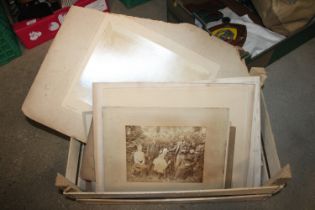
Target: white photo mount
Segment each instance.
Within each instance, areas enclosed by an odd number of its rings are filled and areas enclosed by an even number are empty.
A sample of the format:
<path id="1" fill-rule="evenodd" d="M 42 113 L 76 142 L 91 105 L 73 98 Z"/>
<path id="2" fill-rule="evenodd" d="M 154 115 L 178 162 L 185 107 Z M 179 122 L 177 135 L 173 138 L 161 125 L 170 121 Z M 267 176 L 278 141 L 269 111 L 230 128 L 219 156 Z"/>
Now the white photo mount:
<path id="1" fill-rule="evenodd" d="M 179 44 L 173 36 L 172 40 L 166 36 L 153 30 L 155 21 L 152 21 L 152 27 L 140 25 L 141 19 L 133 20 L 133 18 L 120 15 L 102 13 L 88 9 L 72 7 L 69 12 L 65 21 L 58 33 L 24 102 L 22 109 L 26 116 L 66 135 L 74 137 L 84 142 L 86 141 L 86 134 L 82 117 L 83 112 L 91 111 L 91 77 L 83 74 L 86 68 L 94 69 L 95 61 L 104 67 L 104 71 L 110 72 L 115 70 L 115 66 L 105 66 L 106 61 L 118 59 L 105 51 L 110 47 L 119 54 L 124 49 L 131 48 L 127 57 L 132 54 L 132 48 L 143 47 L 144 51 L 138 50 L 136 60 L 139 64 L 139 56 L 143 55 L 143 64 L 148 59 L 152 63 L 156 57 L 156 62 L 147 66 L 147 75 L 141 73 L 145 70 L 137 72 L 137 76 L 133 77 L 133 69 L 123 70 L 113 78 L 108 75 L 98 77 L 108 82 L 138 81 L 147 82 L 183 82 L 215 79 L 221 65 L 208 57 L 195 52 L 187 47 L 185 42 Z M 164 75 L 150 74 L 150 69 L 155 69 L 157 73 L 164 73 Z M 162 51 L 165 59 L 159 62 L 159 55 Z M 181 26 L 177 36 L 186 31 Z M 131 68 L 134 59 L 129 60 Z M 96 69 L 97 75 L 99 75 L 100 69 Z M 157 72 L 159 64 L 161 71 Z M 115 62 L 119 66 L 123 64 Z M 122 66 L 128 67 L 128 63 Z"/>
<path id="2" fill-rule="evenodd" d="M 236 127 L 235 148 L 234 156 L 232 182 L 232 187 L 245 187 L 248 183 L 259 186 L 260 182 L 260 159 L 261 155 L 260 134 L 260 109 L 259 100 L 260 92 L 259 77 L 245 77 L 241 78 L 219 79 L 212 83 L 115 83 L 95 83 L 93 89 L 93 110 L 99 110 L 102 106 L 111 107 L 115 107 L 119 106 L 128 107 L 203 107 L 226 107 L 230 109 L 230 114 L 231 126 Z M 95 126 L 103 121 L 93 111 L 94 129 L 95 139 L 102 139 L 102 132 Z M 95 159 L 100 159 L 101 155 L 95 149 Z M 102 173 L 96 168 L 96 181 Z M 256 182 L 252 181 L 254 175 Z M 94 144 L 97 148 L 97 143 Z M 250 161 L 253 158 L 254 162 Z"/>

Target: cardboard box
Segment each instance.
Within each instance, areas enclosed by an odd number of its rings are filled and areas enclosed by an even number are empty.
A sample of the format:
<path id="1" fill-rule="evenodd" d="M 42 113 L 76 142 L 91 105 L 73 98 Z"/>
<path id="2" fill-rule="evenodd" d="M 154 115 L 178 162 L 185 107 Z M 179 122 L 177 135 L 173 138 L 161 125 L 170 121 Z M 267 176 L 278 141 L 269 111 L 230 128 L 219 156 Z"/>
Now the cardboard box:
<path id="1" fill-rule="evenodd" d="M 229 200 L 254 200 L 267 198 L 280 191 L 291 177 L 289 165 L 281 168 L 268 115 L 263 98 L 261 102 L 262 134 L 264 141 L 264 159 L 262 179 L 263 186 L 250 188 L 236 188 L 201 191 L 152 192 L 144 194 L 137 192 L 128 193 L 124 192 L 119 193 L 119 199 L 112 194 L 91 192 L 92 185 L 80 179 L 79 175 L 81 164 L 82 150 L 86 141 L 86 134 L 82 119 L 82 109 L 72 109 L 65 105 L 65 99 L 74 82 L 75 77 L 80 78 L 86 67 L 95 54 L 96 49 L 100 46 L 104 47 L 104 39 L 110 43 L 113 37 L 122 35 L 126 37 L 127 43 L 124 47 L 128 47 L 133 38 L 157 43 L 165 49 L 171 50 L 181 56 L 181 52 L 185 51 L 187 58 L 191 55 L 195 58 L 211 61 L 209 66 L 206 61 L 204 67 L 219 67 L 216 77 L 221 78 L 248 76 L 247 68 L 240 58 L 237 49 L 214 37 L 209 38 L 208 34 L 195 26 L 187 24 L 172 24 L 156 21 L 111 14 L 106 14 L 93 10 L 76 7 L 72 7 L 68 14 L 67 18 L 53 42 L 31 88 L 22 108 L 24 114 L 34 120 L 71 137 L 69 151 L 68 162 L 65 176 L 57 175 L 56 186 L 69 198 L 84 202 L 95 203 L 125 203 L 186 202 L 193 202 Z M 104 60 L 105 54 L 100 53 L 99 59 Z M 161 199 L 164 195 L 169 198 Z M 123 26 L 127 27 L 125 31 Z"/>
<path id="2" fill-rule="evenodd" d="M 79 177 L 81 164 L 81 160 L 84 144 L 73 138 L 70 139 L 67 167 L 65 176 L 59 174 L 57 175 L 55 184 L 63 193 L 66 197 L 83 203 L 98 204 L 132 204 L 165 203 L 188 203 L 205 202 L 228 201 L 241 201 L 264 200 L 280 192 L 291 178 L 290 165 L 281 166 L 277 152 L 275 140 L 273 135 L 269 117 L 263 95 L 261 93 L 261 116 L 262 120 L 263 154 L 262 177 L 262 181 L 263 185 L 259 187 L 245 188 L 214 189 L 212 190 L 198 191 L 154 192 L 138 193 L 140 192 L 117 192 L 117 194 L 110 194 L 103 192 L 94 192 L 88 191 L 92 188 L 91 183 L 86 182 Z M 164 197 L 167 196 L 167 199 L 160 197 Z"/>
<path id="3" fill-rule="evenodd" d="M 64 20 L 65 16 L 69 10 L 69 6 L 56 11 L 51 15 L 41 18 L 34 19 L 18 22 L 13 25 L 13 28 L 16 34 L 24 46 L 29 49 L 39 45 L 55 37 Z M 77 6 L 96 9 L 100 11 L 107 12 L 109 11 L 109 7 L 106 0 L 80 0 L 75 3 L 76 7 Z"/>

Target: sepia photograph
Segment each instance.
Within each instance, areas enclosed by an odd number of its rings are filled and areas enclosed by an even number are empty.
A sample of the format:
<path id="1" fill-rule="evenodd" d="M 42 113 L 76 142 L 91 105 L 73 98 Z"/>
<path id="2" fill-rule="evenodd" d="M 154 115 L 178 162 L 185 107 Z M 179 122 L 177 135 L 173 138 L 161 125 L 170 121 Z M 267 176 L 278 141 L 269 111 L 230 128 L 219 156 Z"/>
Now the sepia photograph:
<path id="1" fill-rule="evenodd" d="M 195 183 L 203 183 L 204 157 L 206 134 L 206 128 L 198 126 L 149 126 L 127 125 L 125 126 L 126 140 L 126 164 L 127 170 L 126 177 L 128 182 L 162 182 Z"/>
<path id="2" fill-rule="evenodd" d="M 229 133 L 229 110 L 225 108 L 174 107 L 107 107 L 102 110 L 103 128 L 100 145 L 97 149 L 103 149 L 103 153 L 97 153 L 101 150 L 96 151 L 95 156 L 100 158 L 95 159 L 96 168 L 103 170 L 103 183 L 98 182 L 98 185 L 103 187 L 102 191 L 111 192 L 125 191 L 188 190 L 214 189 L 223 188 L 225 185 L 227 153 Z"/>

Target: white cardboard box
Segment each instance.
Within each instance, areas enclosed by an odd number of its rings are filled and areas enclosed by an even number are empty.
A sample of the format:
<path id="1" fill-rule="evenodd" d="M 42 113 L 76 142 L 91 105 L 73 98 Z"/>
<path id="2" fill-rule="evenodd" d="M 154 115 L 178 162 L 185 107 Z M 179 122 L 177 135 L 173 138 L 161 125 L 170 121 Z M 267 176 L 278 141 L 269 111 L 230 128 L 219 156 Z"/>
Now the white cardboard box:
<path id="1" fill-rule="evenodd" d="M 183 70 L 197 69 L 201 76 L 194 80 L 212 80 L 216 78 L 224 78 L 248 76 L 247 68 L 240 58 L 237 49 L 213 37 L 209 37 L 207 33 L 196 27 L 188 24 L 172 24 L 156 21 L 110 14 L 105 14 L 94 10 L 72 7 L 69 12 L 64 23 L 59 31 L 46 56 L 24 103 L 22 109 L 25 115 L 34 120 L 71 137 L 70 144 L 67 171 L 65 177 L 57 175 L 56 185 L 63 189 L 66 196 L 81 201 L 97 203 L 119 203 L 123 202 L 136 203 L 159 202 L 184 202 L 222 200 L 249 200 L 266 198 L 281 190 L 291 175 L 289 165 L 281 168 L 274 141 L 267 111 L 262 99 L 262 130 L 265 162 L 262 169 L 264 186 L 252 188 L 237 188 L 214 190 L 210 190 L 203 192 L 190 191 L 180 192 L 150 192 L 149 194 L 129 193 L 120 192 L 119 197 L 125 197 L 119 199 L 112 195 L 104 193 L 88 192 L 89 186 L 82 181 L 78 182 L 79 178 L 81 152 L 87 137 L 83 121 L 83 113 L 91 111 L 91 105 L 88 98 L 81 95 L 81 89 L 76 87 L 81 81 L 82 76 L 92 59 L 101 60 L 102 56 L 98 57 L 98 53 L 103 53 L 104 46 L 111 46 L 117 34 L 123 39 L 113 49 L 119 50 L 123 44 L 131 40 L 135 45 L 123 45 L 128 48 L 137 45 L 139 39 L 145 39 L 144 43 L 152 43 L 145 46 L 159 45 L 159 49 L 166 50 L 179 59 L 166 62 L 164 66 L 171 64 L 175 66 L 181 65 Z M 186 81 L 192 78 L 181 75 L 181 80 Z M 83 89 L 88 97 L 89 89 Z M 145 55 L 145 51 L 139 54 Z M 79 99 L 79 104 L 75 102 Z"/>
<path id="2" fill-rule="evenodd" d="M 92 188 L 91 183 L 86 182 L 79 177 L 81 164 L 80 158 L 81 158 L 84 145 L 83 143 L 73 138 L 70 139 L 70 143 L 65 177 L 60 174 L 57 175 L 55 184 L 63 193 L 66 197 L 83 203 L 100 204 L 135 204 L 158 203 L 184 203 L 226 201 L 237 201 L 264 200 L 280 192 L 291 178 L 290 165 L 281 166 L 277 152 L 275 141 L 272 130 L 268 113 L 263 95 L 261 95 L 261 107 L 263 150 L 262 181 L 263 185 L 259 187 L 241 188 L 217 189 L 197 191 L 156 192 L 155 191 L 142 193 L 136 192 L 117 192 L 117 194 L 101 192 L 94 192 L 88 191 Z"/>

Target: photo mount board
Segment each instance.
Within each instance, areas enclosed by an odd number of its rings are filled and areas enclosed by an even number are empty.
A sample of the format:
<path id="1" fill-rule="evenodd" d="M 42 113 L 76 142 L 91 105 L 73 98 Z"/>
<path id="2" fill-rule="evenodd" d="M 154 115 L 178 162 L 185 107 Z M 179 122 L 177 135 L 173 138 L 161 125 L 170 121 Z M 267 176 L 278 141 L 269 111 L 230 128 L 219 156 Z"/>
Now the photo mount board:
<path id="1" fill-rule="evenodd" d="M 95 83 L 93 87 L 93 110 L 100 110 L 102 106 L 111 107 L 157 107 L 226 107 L 230 109 L 230 114 L 231 126 L 236 127 L 234 159 L 232 181 L 232 188 L 247 186 L 248 182 L 253 179 L 254 175 L 260 184 L 260 159 L 254 157 L 261 157 L 260 140 L 260 121 L 256 111 L 260 110 L 259 99 L 260 92 L 259 77 L 244 77 L 238 78 L 219 79 L 212 83 L 110 83 Z M 102 155 L 98 153 L 97 148 L 98 146 L 97 139 L 102 139 L 102 132 L 94 126 L 101 123 L 100 116 L 94 114 L 93 111 L 95 146 L 95 160 L 101 159 Z M 102 172 L 96 167 L 96 181 L 100 178 Z M 250 165 L 250 159 L 255 158 L 255 164 Z M 254 174 L 251 170 L 257 170 Z"/>
<path id="2" fill-rule="evenodd" d="M 103 160 L 96 160 L 97 166 L 103 165 L 104 169 L 104 173 L 103 180 L 97 180 L 96 185 L 98 191 L 115 192 L 124 190 L 128 191 L 177 190 L 184 190 L 221 189 L 225 187 L 225 179 L 227 162 L 227 154 L 229 134 L 229 114 L 227 108 L 190 108 L 132 107 L 103 107 L 101 111 L 98 115 L 102 115 L 103 123 L 98 129 L 103 129 Z M 127 135 L 127 129 L 134 129 L 131 134 Z M 138 131 L 143 133 L 139 136 L 133 133 Z M 135 143 L 137 148 L 140 146 L 140 150 L 135 150 Z M 139 162 L 139 154 L 141 158 L 141 165 Z M 187 166 L 191 163 L 191 167 Z M 101 186 L 103 182 L 105 186 Z"/>
<path id="3" fill-rule="evenodd" d="M 194 64 L 198 61 L 198 65 L 211 73 L 200 80 L 210 80 L 214 79 L 221 65 L 212 59 L 194 51 L 189 49 L 184 42 L 177 42 L 175 37 L 170 39 L 165 35 L 168 33 L 159 33 L 152 29 L 157 22 L 160 26 L 162 23 L 157 21 L 152 20 L 151 27 L 145 26 L 135 22 L 133 18 L 120 15 L 106 14 L 84 8 L 72 7 L 69 12 L 65 21 L 54 40 L 44 60 L 32 86 L 24 102 L 22 108 L 23 113 L 30 118 L 62 133 L 85 142 L 87 138 L 82 117 L 82 112 L 91 111 L 91 106 L 83 100 L 79 100 L 75 97 L 77 92 L 76 87 L 80 79 L 82 70 L 84 70 L 104 33 L 121 32 L 131 31 L 135 34 L 168 49 Z M 172 35 L 180 37 L 184 30 L 182 26 L 171 24 L 174 29 Z M 166 79 L 163 81 L 191 81 L 191 78 L 181 78 L 176 76 L 171 78 Z M 141 23 L 141 18 L 136 20 Z M 111 29 L 105 27 L 109 27 L 109 21 Z M 237 72 L 234 76 L 240 74 Z M 199 48 L 196 44 L 195 48 Z M 171 30 L 170 27 L 166 30 Z"/>
<path id="4" fill-rule="evenodd" d="M 220 67 L 217 63 L 209 60 L 175 42 L 152 31 L 133 21 L 127 21 L 121 16 L 107 16 L 107 21 L 103 26 L 103 30 L 85 67 L 82 71 L 78 71 L 75 75 L 71 86 L 63 102 L 63 106 L 68 107 L 74 110 L 87 111 L 91 109 L 92 101 L 92 83 L 97 82 L 179 82 L 202 81 L 202 80 L 211 81 L 215 79 Z"/>

